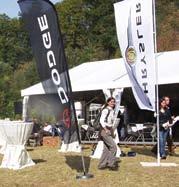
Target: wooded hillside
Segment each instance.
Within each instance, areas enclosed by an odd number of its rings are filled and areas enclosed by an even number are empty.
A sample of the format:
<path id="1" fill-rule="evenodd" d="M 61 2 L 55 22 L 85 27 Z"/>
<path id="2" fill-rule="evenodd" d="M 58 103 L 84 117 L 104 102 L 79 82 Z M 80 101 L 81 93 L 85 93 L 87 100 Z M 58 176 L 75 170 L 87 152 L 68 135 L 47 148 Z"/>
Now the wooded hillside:
<path id="1" fill-rule="evenodd" d="M 105 0 L 101 1 L 97 0 L 63 0 L 62 2 L 55 5 L 58 14 L 65 47 L 65 51 L 68 63 L 70 68 L 85 62 L 109 59 L 121 57 L 116 34 L 113 3 L 115 3 L 115 0 Z M 28 36 L 23 26 L 23 22 L 21 18 L 11 19 L 6 15 L 0 15 L 0 93 L 0 118 L 8 117 L 15 118 L 14 109 L 14 102 L 20 101 L 22 99 L 20 95 L 20 90 L 37 83 L 39 80 L 37 73 L 36 68 L 31 49 Z M 156 0 L 156 7 L 157 37 L 157 44 L 158 52 L 173 50 L 179 50 L 179 0 Z"/>

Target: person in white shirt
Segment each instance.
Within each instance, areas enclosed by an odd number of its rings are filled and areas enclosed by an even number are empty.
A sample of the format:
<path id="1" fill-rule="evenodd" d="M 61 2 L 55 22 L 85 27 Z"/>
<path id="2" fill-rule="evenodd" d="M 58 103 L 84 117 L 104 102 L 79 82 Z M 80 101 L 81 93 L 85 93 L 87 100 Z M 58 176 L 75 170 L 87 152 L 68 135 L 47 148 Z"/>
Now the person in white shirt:
<path id="1" fill-rule="evenodd" d="M 52 133 L 52 125 L 48 124 L 46 124 L 43 129 L 43 130 L 47 132 Z"/>
<path id="2" fill-rule="evenodd" d="M 39 132 L 39 142 L 37 142 L 41 145 L 43 145 L 43 137 L 46 136 L 52 136 L 53 134 L 53 129 L 52 125 L 46 122 L 45 121 L 44 126 Z"/>
<path id="3" fill-rule="evenodd" d="M 115 99 L 113 97 L 109 97 L 111 98 L 108 98 L 106 103 L 101 113 L 100 121 L 101 127 L 100 133 L 99 134 L 100 138 L 103 142 L 104 143 L 103 152 L 100 159 L 98 166 L 98 169 L 104 169 L 108 168 L 111 170 L 117 170 L 118 168 L 118 166 L 116 158 L 117 147 L 115 142 L 113 138 L 114 138 L 113 126 L 114 118 Z"/>

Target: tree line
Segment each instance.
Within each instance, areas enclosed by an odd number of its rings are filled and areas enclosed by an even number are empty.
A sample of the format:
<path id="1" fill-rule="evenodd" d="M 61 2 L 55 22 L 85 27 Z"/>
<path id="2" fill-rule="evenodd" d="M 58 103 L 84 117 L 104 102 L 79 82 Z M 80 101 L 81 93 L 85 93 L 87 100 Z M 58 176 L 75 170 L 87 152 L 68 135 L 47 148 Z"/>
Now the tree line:
<path id="1" fill-rule="evenodd" d="M 71 68 L 85 62 L 117 58 L 121 57 L 121 55 L 117 39 L 114 14 L 114 9 L 113 4 L 117 0 L 105 0 L 101 1 L 97 0 L 64 0 L 56 4 L 55 4 L 58 16 L 64 43 L 66 56 L 69 68 Z M 30 44 L 28 35 L 24 28 L 24 23 L 19 12 L 19 18 L 10 19 L 7 15 L 3 14 L 0 15 L 0 89 L 0 118 L 10 117 L 11 118 L 15 118 L 14 107 L 14 102 L 21 101 L 22 99 L 20 94 L 20 90 L 39 82 L 37 71 Z M 178 0 L 157 0 L 156 5 L 157 41 L 158 52 L 162 51 L 177 50 L 179 49 L 179 4 Z"/>

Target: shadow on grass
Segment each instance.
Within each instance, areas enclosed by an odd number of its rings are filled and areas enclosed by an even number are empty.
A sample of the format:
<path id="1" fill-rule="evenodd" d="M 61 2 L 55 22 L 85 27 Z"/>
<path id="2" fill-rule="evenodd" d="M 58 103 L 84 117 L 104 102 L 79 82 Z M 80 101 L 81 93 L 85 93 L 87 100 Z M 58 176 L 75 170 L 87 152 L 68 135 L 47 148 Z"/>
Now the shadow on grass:
<path id="1" fill-rule="evenodd" d="M 166 154 L 172 157 L 179 157 L 179 154 L 175 153 L 174 153 L 171 155 L 169 155 L 168 153 Z"/>
<path id="2" fill-rule="evenodd" d="M 131 151 L 137 152 L 135 153 L 148 156 L 155 157 L 156 159 L 157 155 L 155 155 L 155 154 L 151 152 L 151 149 L 143 147 L 133 147 L 132 146 Z M 167 150 L 166 153 L 166 154 L 171 157 L 179 157 L 179 154 L 175 153 L 173 155 L 169 155 Z"/>
<path id="3" fill-rule="evenodd" d="M 40 159 L 34 159 L 32 160 L 36 163 L 35 164 L 43 162 L 48 162 L 46 160 Z"/>
<path id="4" fill-rule="evenodd" d="M 65 156 L 66 160 L 66 162 L 72 170 L 73 169 L 74 169 L 78 172 L 83 172 L 82 157 L 80 156 Z M 91 158 L 89 157 L 84 157 L 84 160 L 86 172 L 90 171 L 89 170 L 90 162 Z"/>
<path id="5" fill-rule="evenodd" d="M 83 145 L 82 150 L 92 149 L 89 147 L 84 147 Z"/>
<path id="6" fill-rule="evenodd" d="M 148 156 L 155 157 L 157 156 L 155 154 L 151 152 L 151 149 L 143 147 L 133 147 L 132 146 L 131 151 L 137 152 L 135 153 Z"/>
<path id="7" fill-rule="evenodd" d="M 27 151 L 34 151 L 34 149 L 32 148 L 26 148 Z"/>

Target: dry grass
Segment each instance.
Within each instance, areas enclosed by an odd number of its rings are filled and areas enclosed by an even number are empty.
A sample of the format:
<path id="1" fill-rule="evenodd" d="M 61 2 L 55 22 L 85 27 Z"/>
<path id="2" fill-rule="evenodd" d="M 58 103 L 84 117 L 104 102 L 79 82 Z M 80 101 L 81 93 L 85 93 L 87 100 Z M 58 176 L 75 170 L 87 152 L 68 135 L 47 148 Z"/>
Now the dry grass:
<path id="1" fill-rule="evenodd" d="M 27 148 L 29 153 L 36 164 L 35 166 L 29 167 L 19 170 L 0 169 L 0 186 L 21 187 L 57 187 L 102 187 L 139 187 L 151 187 L 155 186 L 170 187 L 179 187 L 179 167 L 152 167 L 150 168 L 141 166 L 139 161 L 156 162 L 156 158 L 152 155 L 150 151 L 151 147 L 138 147 L 134 146 L 127 148 L 122 146 L 122 150 L 125 152 L 132 150 L 137 152 L 137 157 L 122 157 L 121 159 L 119 171 L 98 170 L 97 168 L 98 160 L 94 159 L 90 159 L 91 146 L 85 145 L 83 150 L 86 166 L 88 173 L 95 175 L 93 179 L 87 179 L 77 180 L 76 175 L 82 172 L 81 156 L 78 154 L 64 154 L 57 152 L 57 148 L 47 147 L 43 146 L 34 148 L 29 147 Z M 179 164 L 179 148 L 177 148 L 177 155 L 168 157 L 166 161 L 161 162 L 174 162 Z M 2 155 L 0 158 L 2 159 Z"/>

